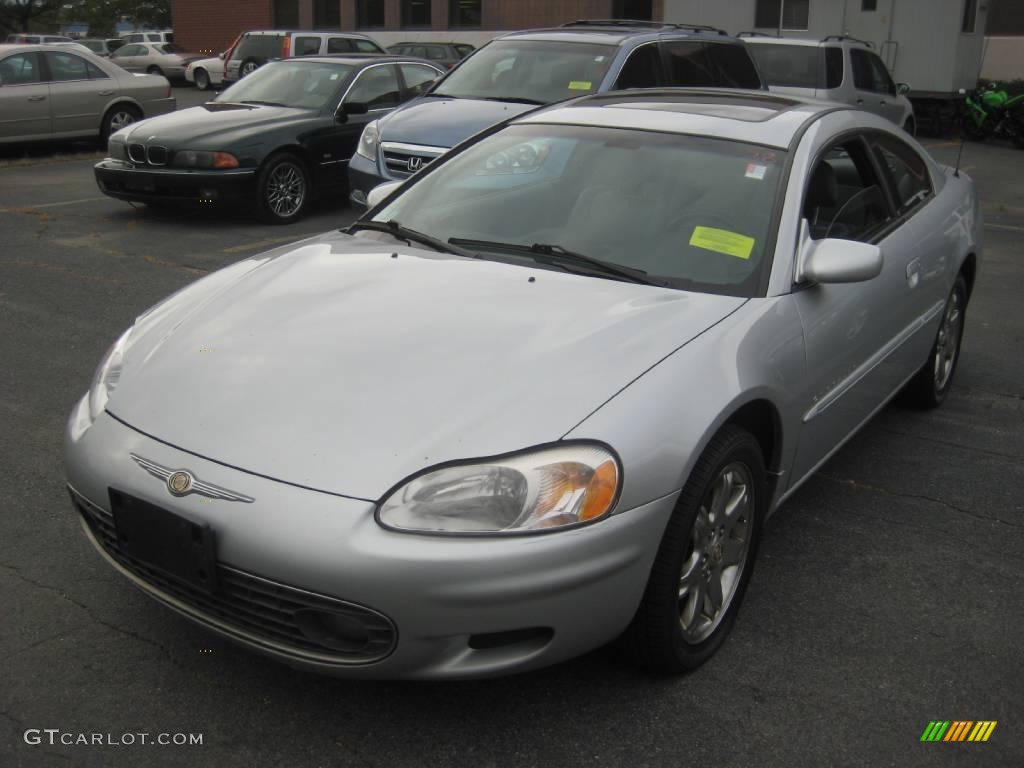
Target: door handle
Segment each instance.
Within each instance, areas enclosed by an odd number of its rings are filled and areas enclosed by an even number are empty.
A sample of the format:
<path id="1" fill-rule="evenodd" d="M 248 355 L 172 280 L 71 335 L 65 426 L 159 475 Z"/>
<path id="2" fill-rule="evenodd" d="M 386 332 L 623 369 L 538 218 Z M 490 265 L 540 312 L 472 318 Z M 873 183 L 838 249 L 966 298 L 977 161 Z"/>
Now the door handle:
<path id="1" fill-rule="evenodd" d="M 887 105 L 887 100 L 886 102 L 883 98 L 879 103 L 883 106 Z"/>
<path id="2" fill-rule="evenodd" d="M 37 96 L 32 96 L 28 98 L 29 103 L 30 102 L 37 102 L 42 101 L 46 99 L 46 96 L 39 95 Z"/>
<path id="3" fill-rule="evenodd" d="M 111 90 L 105 90 L 97 92 L 97 95 L 102 96 L 109 96 L 113 95 L 114 92 Z"/>
<path id="4" fill-rule="evenodd" d="M 918 258 L 914 258 L 906 267 L 906 275 L 908 287 L 913 290 L 918 284 L 920 277 L 920 261 Z"/>
<path id="5" fill-rule="evenodd" d="M 863 104 L 863 99 L 859 98 L 855 101 L 859 105 Z"/>

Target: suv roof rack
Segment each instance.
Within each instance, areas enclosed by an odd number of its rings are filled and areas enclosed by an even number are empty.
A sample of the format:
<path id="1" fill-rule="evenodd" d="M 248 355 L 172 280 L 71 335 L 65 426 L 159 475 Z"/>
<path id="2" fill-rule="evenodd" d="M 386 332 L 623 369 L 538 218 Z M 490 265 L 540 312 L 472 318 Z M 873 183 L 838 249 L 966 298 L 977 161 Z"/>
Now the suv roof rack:
<path id="1" fill-rule="evenodd" d="M 664 22 L 645 20 L 619 19 L 580 19 L 564 23 L 559 27 L 592 26 L 599 26 L 645 28 L 664 30 L 665 29 L 677 29 L 710 32 L 722 35 L 729 35 L 726 31 L 716 27 L 705 25 Z"/>
<path id="2" fill-rule="evenodd" d="M 829 35 L 821 40 L 821 42 L 836 41 L 849 41 L 859 43 L 873 49 L 875 47 L 871 42 L 845 35 Z"/>
<path id="3" fill-rule="evenodd" d="M 749 37 L 764 37 L 777 38 L 780 36 L 767 33 L 755 31 L 743 31 L 735 35 L 740 38 Z"/>

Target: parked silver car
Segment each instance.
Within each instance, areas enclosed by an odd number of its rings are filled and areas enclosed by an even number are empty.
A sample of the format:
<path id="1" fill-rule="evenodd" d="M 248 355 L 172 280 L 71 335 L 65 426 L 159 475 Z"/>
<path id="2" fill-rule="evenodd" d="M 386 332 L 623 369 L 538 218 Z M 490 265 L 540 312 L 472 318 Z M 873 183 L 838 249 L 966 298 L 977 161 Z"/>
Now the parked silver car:
<path id="1" fill-rule="evenodd" d="M 99 136 L 104 142 L 110 134 L 137 120 L 174 111 L 176 104 L 166 78 L 131 74 L 88 51 L 71 51 L 60 45 L 0 45 L 0 144 L 36 140 Z"/>
<path id="2" fill-rule="evenodd" d="M 905 94 L 910 91 L 910 85 L 894 83 L 885 64 L 869 43 L 843 36 L 829 36 L 820 41 L 807 39 L 774 37 L 762 35 L 746 36 L 749 49 L 771 91 L 784 94 L 812 97 L 849 104 L 879 114 L 913 134 L 916 126 L 912 104 Z"/>
<path id="3" fill-rule="evenodd" d="M 154 75 L 162 75 L 170 79 L 183 79 L 187 65 L 191 62 L 204 58 L 202 54 L 190 53 L 173 43 L 127 43 L 113 52 L 109 59 L 129 72 L 143 72 Z"/>
<path id="4" fill-rule="evenodd" d="M 973 181 L 937 164 L 898 127 L 868 112 L 752 91 L 653 90 L 595 95 L 523 116 L 457 147 L 415 177 L 371 193 L 371 212 L 351 226 L 243 260 L 197 282 L 140 316 L 109 350 L 66 426 L 67 483 L 87 537 L 109 563 L 146 593 L 218 633 L 294 665 L 350 677 L 472 677 L 529 669 L 566 659 L 619 637 L 636 662 L 669 672 L 691 669 L 715 652 L 732 625 L 751 572 L 763 520 L 899 390 L 923 407 L 939 405 L 951 389 L 968 302 L 981 254 L 981 217 Z M 124 606 L 115 622 L 138 621 Z"/>

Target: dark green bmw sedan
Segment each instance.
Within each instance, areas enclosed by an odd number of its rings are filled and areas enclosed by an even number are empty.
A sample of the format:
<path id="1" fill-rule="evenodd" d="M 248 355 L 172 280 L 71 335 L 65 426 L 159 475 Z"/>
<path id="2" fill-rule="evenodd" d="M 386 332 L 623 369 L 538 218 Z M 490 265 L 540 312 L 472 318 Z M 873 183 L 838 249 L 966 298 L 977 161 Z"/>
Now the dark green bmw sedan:
<path id="1" fill-rule="evenodd" d="M 222 206 L 242 204 L 254 208 L 262 218 L 273 223 L 290 223 L 300 218 L 310 199 L 335 193 L 343 194 L 347 186 L 347 166 L 365 124 L 425 90 L 443 71 L 430 63 L 406 57 L 349 55 L 296 58 L 265 65 L 204 105 L 138 122 L 109 136 L 108 157 L 94 166 L 97 183 L 102 192 L 118 199 L 155 205 L 175 202 Z"/>

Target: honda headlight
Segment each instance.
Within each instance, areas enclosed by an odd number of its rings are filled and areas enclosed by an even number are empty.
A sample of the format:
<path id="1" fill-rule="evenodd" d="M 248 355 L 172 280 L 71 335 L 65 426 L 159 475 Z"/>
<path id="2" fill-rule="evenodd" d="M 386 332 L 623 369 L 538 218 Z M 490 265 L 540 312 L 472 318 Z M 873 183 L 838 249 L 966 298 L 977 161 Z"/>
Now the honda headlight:
<path id="1" fill-rule="evenodd" d="M 378 507 L 378 521 L 386 527 L 405 531 L 442 533 L 523 533 L 555 530 L 601 519 L 610 513 L 618 497 L 622 477 L 618 461 L 608 448 L 592 443 L 569 443 L 501 458 L 452 465 L 428 471 L 408 481 L 390 493 Z"/>
<path id="2" fill-rule="evenodd" d="M 372 161 L 376 162 L 376 154 L 380 139 L 377 120 L 367 124 L 364 129 L 357 144 L 356 153 Z"/>
<path id="3" fill-rule="evenodd" d="M 95 420 L 104 409 L 112 392 L 116 389 L 122 371 L 124 350 L 132 329 L 130 328 L 113 343 L 103 358 L 94 375 L 89 394 L 89 403 L 90 419 Z"/>

